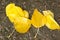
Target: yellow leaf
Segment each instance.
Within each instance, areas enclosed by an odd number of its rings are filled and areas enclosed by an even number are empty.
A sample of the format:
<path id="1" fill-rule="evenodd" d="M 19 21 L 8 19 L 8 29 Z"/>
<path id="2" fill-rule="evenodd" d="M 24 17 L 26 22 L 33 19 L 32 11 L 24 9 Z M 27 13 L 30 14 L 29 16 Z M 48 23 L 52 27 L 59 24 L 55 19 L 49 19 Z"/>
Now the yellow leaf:
<path id="1" fill-rule="evenodd" d="M 29 29 L 31 25 L 31 23 L 29 19 L 22 17 L 17 17 L 14 22 L 14 26 L 17 32 L 22 33 L 26 33 Z"/>
<path id="2" fill-rule="evenodd" d="M 41 13 L 36 9 L 35 9 L 32 16 L 31 21 L 32 25 L 36 28 L 38 28 L 44 26 L 43 19 L 44 16 L 41 14 L 43 13 Z"/>
<path id="3" fill-rule="evenodd" d="M 50 12 L 46 11 L 43 11 L 43 12 L 46 17 L 46 25 L 49 29 L 53 30 L 58 29 L 60 29 L 59 25 L 54 19 L 51 15 L 47 14 Z"/>

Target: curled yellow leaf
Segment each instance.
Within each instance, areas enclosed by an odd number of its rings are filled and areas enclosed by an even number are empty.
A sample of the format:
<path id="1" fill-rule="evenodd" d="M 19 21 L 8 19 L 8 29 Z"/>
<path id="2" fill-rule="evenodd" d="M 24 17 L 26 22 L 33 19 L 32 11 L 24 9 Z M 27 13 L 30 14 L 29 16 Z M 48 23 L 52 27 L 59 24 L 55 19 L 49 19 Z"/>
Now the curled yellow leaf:
<path id="1" fill-rule="evenodd" d="M 51 15 L 47 14 L 50 12 L 46 11 L 43 11 L 43 12 L 46 17 L 46 25 L 49 29 L 53 30 L 58 29 L 60 29 L 59 25 L 54 19 Z"/>

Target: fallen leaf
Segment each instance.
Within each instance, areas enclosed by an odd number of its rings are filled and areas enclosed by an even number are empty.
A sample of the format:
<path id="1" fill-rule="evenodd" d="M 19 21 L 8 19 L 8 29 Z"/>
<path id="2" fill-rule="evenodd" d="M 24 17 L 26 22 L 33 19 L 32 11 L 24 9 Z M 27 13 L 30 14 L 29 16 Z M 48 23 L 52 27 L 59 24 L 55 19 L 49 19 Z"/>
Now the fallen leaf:
<path id="1" fill-rule="evenodd" d="M 44 25 L 43 21 L 43 17 L 42 13 L 41 13 L 36 9 L 35 9 L 32 16 L 31 21 L 32 25 L 36 28 L 39 28 L 43 26 Z"/>
<path id="2" fill-rule="evenodd" d="M 51 15 L 50 16 L 48 11 L 43 11 L 43 12 L 46 17 L 46 25 L 49 29 L 53 30 L 58 29 L 60 29 L 59 25 L 54 19 Z"/>

